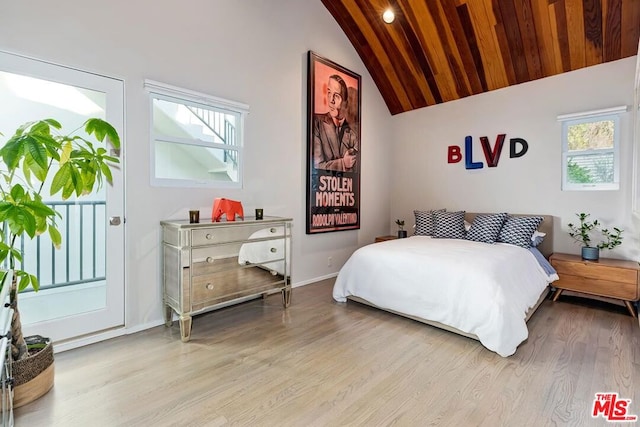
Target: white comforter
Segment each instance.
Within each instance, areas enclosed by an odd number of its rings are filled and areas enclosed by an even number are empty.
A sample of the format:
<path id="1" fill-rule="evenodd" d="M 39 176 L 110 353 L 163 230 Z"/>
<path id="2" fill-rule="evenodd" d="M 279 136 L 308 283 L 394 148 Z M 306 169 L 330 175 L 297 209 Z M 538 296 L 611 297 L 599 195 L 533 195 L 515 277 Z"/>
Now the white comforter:
<path id="1" fill-rule="evenodd" d="M 557 275 L 548 276 L 528 249 L 499 243 L 493 245 L 465 240 L 438 239 L 422 236 L 414 236 L 409 238 L 376 243 L 358 249 L 348 260 L 340 271 L 333 288 L 333 298 L 339 302 L 346 302 L 346 297 L 352 295 L 362 298 L 377 306 L 451 326 L 464 332 L 476 335 L 484 346 L 504 357 L 514 354 L 517 346 L 529 336 L 525 320 L 527 310 L 535 304 L 549 283 L 557 279 Z"/>

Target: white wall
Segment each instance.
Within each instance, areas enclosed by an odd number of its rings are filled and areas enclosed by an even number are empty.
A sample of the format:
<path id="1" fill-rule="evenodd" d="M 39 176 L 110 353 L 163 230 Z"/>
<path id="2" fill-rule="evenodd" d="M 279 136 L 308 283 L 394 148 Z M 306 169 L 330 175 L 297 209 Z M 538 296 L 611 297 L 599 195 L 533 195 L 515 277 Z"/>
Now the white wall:
<path id="1" fill-rule="evenodd" d="M 358 247 L 389 231 L 390 166 L 392 133 L 389 127 L 391 117 L 369 74 L 344 34 L 320 1 L 280 0 L 199 0 L 143 2 L 116 0 L 105 2 L 59 0 L 52 6 L 50 1 L 36 0 L 27 2 L 4 2 L 0 16 L 0 49 L 125 80 L 126 100 L 126 129 L 124 137 L 124 159 L 126 171 L 126 247 L 127 327 L 136 329 L 161 322 L 160 245 L 159 221 L 168 218 L 187 218 L 189 209 L 199 208 L 205 218 L 215 197 L 226 197 L 242 201 L 246 212 L 262 206 L 266 215 L 288 216 L 294 218 L 293 259 L 293 284 L 304 284 L 337 272 L 348 256 Z M 306 236 L 304 227 L 306 175 L 306 62 L 308 50 L 312 50 L 362 75 L 362 161 L 361 230 Z M 143 90 L 143 79 L 150 79 L 245 103 L 250 106 L 245 135 L 246 156 L 243 190 L 195 190 L 151 187 L 149 183 L 149 111 L 147 94 Z M 332 256 L 333 266 L 327 267 L 327 256 Z"/>
<path id="2" fill-rule="evenodd" d="M 392 118 L 395 137 L 391 218 L 404 218 L 413 223 L 413 209 L 440 208 L 484 212 L 540 213 L 555 215 L 554 247 L 557 252 L 579 253 L 580 249 L 566 234 L 566 224 L 575 220 L 575 213 L 588 212 L 608 226 L 619 226 L 625 230 L 623 245 L 600 256 L 639 259 L 638 228 L 633 222 L 631 210 L 632 148 L 632 112 L 624 114 L 621 121 L 621 183 L 619 191 L 561 191 L 561 128 L 557 115 L 632 104 L 636 58 L 633 57 L 527 83 L 399 115 Z M 464 137 L 473 136 L 473 161 L 486 163 L 483 169 L 466 170 L 463 162 L 447 164 L 447 146 L 460 145 L 464 153 Z M 488 169 L 479 140 L 480 136 L 487 136 L 493 147 L 498 133 L 506 133 L 506 144 L 497 167 Z M 526 139 L 529 151 L 521 158 L 509 158 L 508 139 L 516 137 Z"/>

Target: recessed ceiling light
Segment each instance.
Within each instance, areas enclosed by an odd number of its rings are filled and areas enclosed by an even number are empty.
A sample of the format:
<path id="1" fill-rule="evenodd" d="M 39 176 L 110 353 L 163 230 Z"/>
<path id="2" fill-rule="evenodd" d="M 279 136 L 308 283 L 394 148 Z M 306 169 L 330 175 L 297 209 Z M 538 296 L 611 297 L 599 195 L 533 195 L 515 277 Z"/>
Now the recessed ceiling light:
<path id="1" fill-rule="evenodd" d="M 392 23 L 394 21 L 395 17 L 395 15 L 392 9 L 390 8 L 386 10 L 385 10 L 382 16 L 383 21 L 388 24 Z"/>

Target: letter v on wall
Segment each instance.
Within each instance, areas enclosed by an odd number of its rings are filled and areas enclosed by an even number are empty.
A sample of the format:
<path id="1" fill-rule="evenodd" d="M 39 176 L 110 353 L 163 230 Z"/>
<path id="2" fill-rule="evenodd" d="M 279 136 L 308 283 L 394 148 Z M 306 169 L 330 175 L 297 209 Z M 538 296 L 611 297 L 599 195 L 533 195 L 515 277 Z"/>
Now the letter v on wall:
<path id="1" fill-rule="evenodd" d="M 487 163 L 487 167 L 497 167 L 503 146 L 506 134 L 497 134 L 496 142 L 492 150 L 487 136 L 480 137 L 481 143 Z"/>

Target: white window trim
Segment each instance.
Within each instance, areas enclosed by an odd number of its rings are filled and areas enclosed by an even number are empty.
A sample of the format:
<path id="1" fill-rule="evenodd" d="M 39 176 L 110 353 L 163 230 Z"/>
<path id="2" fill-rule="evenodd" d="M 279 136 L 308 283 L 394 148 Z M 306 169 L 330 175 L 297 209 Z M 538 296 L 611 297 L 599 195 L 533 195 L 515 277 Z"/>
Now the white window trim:
<path id="1" fill-rule="evenodd" d="M 144 87 L 150 95 L 149 99 L 150 117 L 149 123 L 150 143 L 150 178 L 152 186 L 194 188 L 242 188 L 243 184 L 244 144 L 244 126 L 246 116 L 249 112 L 249 106 L 242 103 L 187 89 L 151 80 L 145 78 Z M 153 98 L 177 102 L 190 103 L 196 106 L 203 106 L 218 110 L 238 114 L 239 120 L 236 132 L 237 144 L 232 146 L 196 140 L 182 140 L 178 138 L 168 138 L 165 134 L 161 137 L 153 131 Z M 170 179 L 156 177 L 155 141 L 171 142 L 237 151 L 238 155 L 238 182 L 232 182 L 209 180 Z"/>
<path id="2" fill-rule="evenodd" d="M 182 98 L 203 104 L 218 108 L 223 108 L 233 112 L 238 112 L 244 114 L 249 114 L 249 105 L 234 101 L 229 100 L 200 92 L 182 88 L 158 82 L 153 80 L 145 79 L 144 84 L 145 89 L 152 93 L 178 98 Z"/>
<path id="3" fill-rule="evenodd" d="M 620 186 L 620 115 L 628 110 L 627 105 L 578 113 L 560 115 L 556 118 L 562 123 L 562 191 L 594 191 L 605 190 L 603 191 L 619 190 Z M 604 150 L 597 150 L 598 153 L 609 152 L 613 152 L 614 156 L 614 175 L 612 183 L 571 183 L 567 182 L 567 170 L 569 153 L 567 135 L 569 126 L 584 123 L 596 121 L 595 119 L 604 121 L 609 120 L 614 121 L 614 144 L 612 149 Z M 586 155 L 597 152 L 595 150 L 586 150 L 581 153 Z"/>

